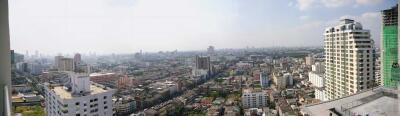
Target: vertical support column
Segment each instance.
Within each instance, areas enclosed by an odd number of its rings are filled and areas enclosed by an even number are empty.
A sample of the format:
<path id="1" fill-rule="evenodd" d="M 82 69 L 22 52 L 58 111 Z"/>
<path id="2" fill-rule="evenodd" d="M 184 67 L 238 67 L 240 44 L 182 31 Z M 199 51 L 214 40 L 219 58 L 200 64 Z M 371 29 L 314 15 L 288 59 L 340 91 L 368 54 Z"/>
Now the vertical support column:
<path id="1" fill-rule="evenodd" d="M 11 70 L 10 49 L 10 45 L 9 26 L 8 5 L 8 0 L 0 0 L 0 89 L 0 115 L 3 116 L 11 116 L 11 110 L 10 112 L 11 104 L 11 90 L 10 92 L 11 84 Z"/>
<path id="2" fill-rule="evenodd" d="M 398 28 L 397 26 L 398 30 L 398 39 L 397 37 L 398 41 L 398 51 L 400 51 L 400 43 L 399 45 L 400 41 L 400 31 L 399 26 L 400 22 L 400 18 L 398 17 L 398 22 L 397 24 Z M 400 52 L 398 55 L 398 63 L 400 63 Z M 400 8 L 398 7 L 397 6 L 398 10 L 398 16 L 399 16 L 400 16 Z M 400 5 L 400 0 L 398 0 L 398 4 L 396 5 Z"/>

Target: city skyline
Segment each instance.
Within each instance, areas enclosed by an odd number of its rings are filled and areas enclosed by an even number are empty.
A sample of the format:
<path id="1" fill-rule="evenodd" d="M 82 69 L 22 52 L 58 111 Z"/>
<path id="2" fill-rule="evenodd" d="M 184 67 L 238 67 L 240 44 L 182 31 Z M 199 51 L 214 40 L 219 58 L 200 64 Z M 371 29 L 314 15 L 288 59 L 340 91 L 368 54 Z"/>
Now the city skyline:
<path id="1" fill-rule="evenodd" d="M 271 47 L 291 47 L 320 46 L 324 43 L 322 33 L 325 27 L 338 23 L 340 19 L 351 18 L 364 24 L 365 28 L 369 29 L 377 47 L 379 48 L 381 28 L 381 10 L 392 6 L 397 2 L 393 0 L 330 0 L 318 1 L 314 0 L 250 1 L 187 1 L 177 0 L 163 1 L 151 0 L 141 1 L 117 0 L 113 1 L 105 0 L 88 1 L 42 0 L 33 1 L 23 0 L 10 1 L 11 48 L 20 53 L 38 51 L 49 54 L 68 53 L 82 53 L 95 52 L 99 54 L 120 53 L 135 53 L 143 50 L 147 52 L 170 51 L 176 50 L 181 51 L 203 50 L 210 45 L 216 46 L 217 49 L 226 48 L 239 48 L 254 47 L 258 48 Z"/>

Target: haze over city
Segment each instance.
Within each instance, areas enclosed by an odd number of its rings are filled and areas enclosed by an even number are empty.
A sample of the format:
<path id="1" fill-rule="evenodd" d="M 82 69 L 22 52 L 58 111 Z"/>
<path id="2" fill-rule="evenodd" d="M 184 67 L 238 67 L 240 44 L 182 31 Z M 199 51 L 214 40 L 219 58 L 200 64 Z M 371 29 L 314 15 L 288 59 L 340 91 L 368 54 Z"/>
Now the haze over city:
<path id="1" fill-rule="evenodd" d="M 134 53 L 143 50 L 144 52 L 202 50 L 210 45 L 217 46 L 217 49 L 225 48 L 270 47 L 322 46 L 323 42 L 322 34 L 325 27 L 334 25 L 344 18 L 351 18 L 363 23 L 365 29 L 370 29 L 372 37 L 379 48 L 381 27 L 381 10 L 392 6 L 397 0 L 250 0 L 134 0 L 10 0 L 10 16 L 11 48 L 21 53 L 39 51 L 46 54 L 71 53 L 81 52 L 82 53 L 95 52 L 99 54 L 120 53 Z"/>

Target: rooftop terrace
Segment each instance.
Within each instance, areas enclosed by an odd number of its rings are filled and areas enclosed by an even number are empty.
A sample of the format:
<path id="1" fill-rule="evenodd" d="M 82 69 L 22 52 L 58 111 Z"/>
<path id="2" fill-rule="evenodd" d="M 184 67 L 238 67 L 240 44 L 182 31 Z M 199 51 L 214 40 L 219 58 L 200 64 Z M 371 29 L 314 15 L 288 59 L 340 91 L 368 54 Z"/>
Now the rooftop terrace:
<path id="1" fill-rule="evenodd" d="M 337 99 L 329 101 L 314 104 L 306 105 L 302 107 L 302 112 L 309 115 L 314 116 L 318 116 L 329 115 L 332 113 L 341 116 L 341 115 L 345 116 L 352 115 L 364 115 L 368 114 L 372 116 L 378 115 L 393 116 L 398 116 L 399 112 L 398 91 L 393 89 L 379 87 L 377 88 L 368 90 L 352 95 Z"/>

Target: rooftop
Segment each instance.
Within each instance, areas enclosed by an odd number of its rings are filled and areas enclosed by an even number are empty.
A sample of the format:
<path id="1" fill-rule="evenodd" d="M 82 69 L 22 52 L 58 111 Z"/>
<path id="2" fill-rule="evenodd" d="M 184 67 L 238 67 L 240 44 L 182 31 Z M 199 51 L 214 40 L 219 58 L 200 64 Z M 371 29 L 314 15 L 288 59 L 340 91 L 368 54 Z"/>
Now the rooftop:
<path id="1" fill-rule="evenodd" d="M 254 89 L 248 88 L 250 89 L 243 89 L 243 93 L 251 93 L 264 92 L 260 89 L 256 89 L 258 88 Z"/>
<path id="2" fill-rule="evenodd" d="M 398 96 L 397 98 L 398 91 L 390 88 L 379 87 L 377 88 L 368 90 L 352 95 L 337 99 L 320 103 L 307 105 L 302 107 L 303 112 L 312 116 L 328 115 L 332 112 L 333 113 L 338 113 L 342 115 L 367 115 L 365 114 L 374 115 L 380 115 L 395 116 L 400 113 L 398 109 Z"/>
<path id="3" fill-rule="evenodd" d="M 72 91 L 67 91 L 64 86 L 56 86 L 51 90 L 53 90 L 56 95 L 57 95 L 62 99 L 70 99 L 74 97 L 71 92 Z M 90 87 L 90 91 L 91 91 L 89 95 L 93 95 L 106 92 L 110 90 L 111 89 L 102 89 L 105 87 L 100 87 L 100 86 L 95 84 L 91 84 Z"/>

